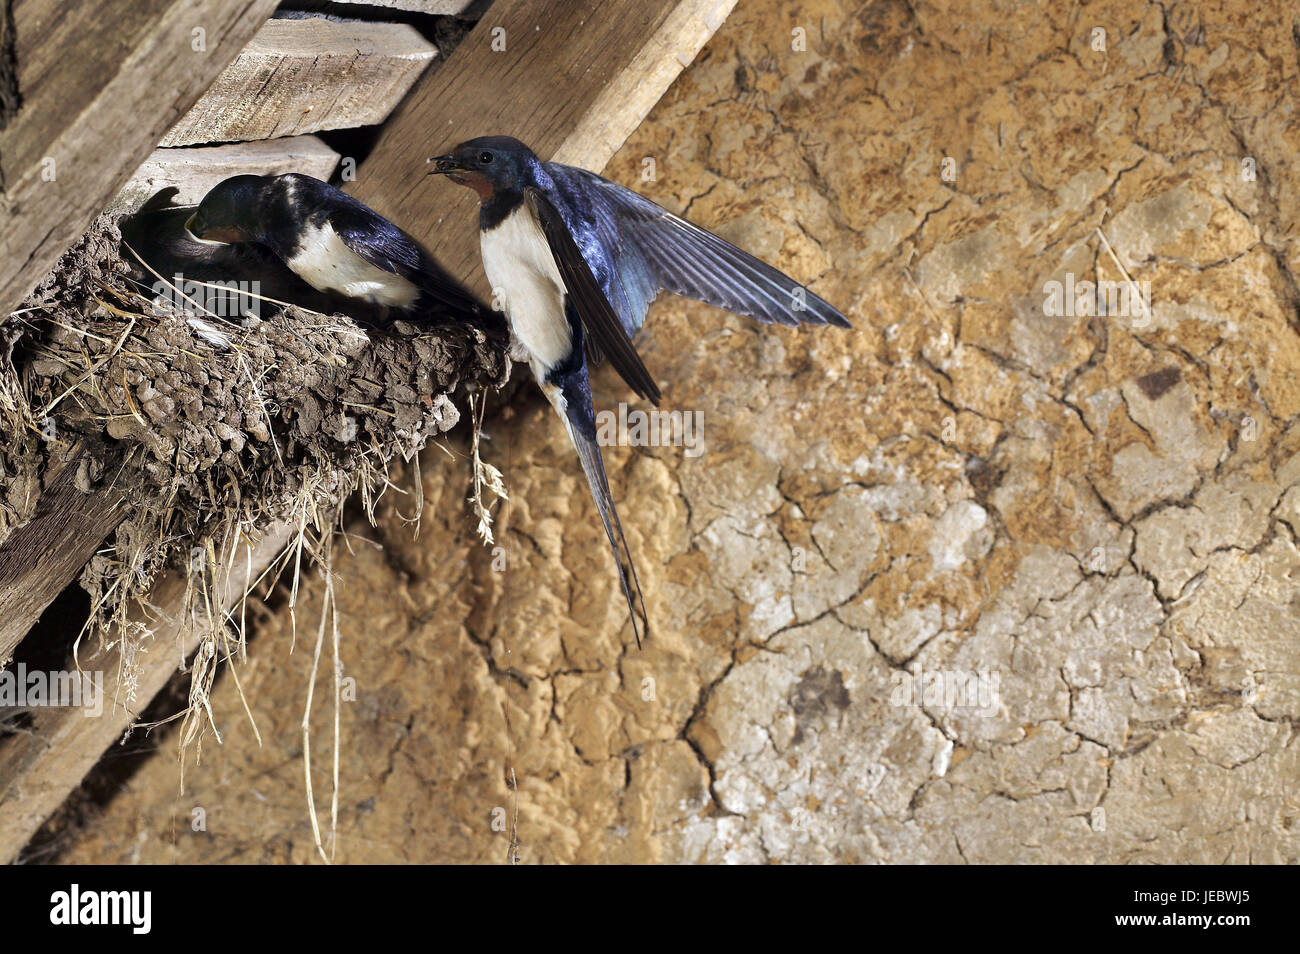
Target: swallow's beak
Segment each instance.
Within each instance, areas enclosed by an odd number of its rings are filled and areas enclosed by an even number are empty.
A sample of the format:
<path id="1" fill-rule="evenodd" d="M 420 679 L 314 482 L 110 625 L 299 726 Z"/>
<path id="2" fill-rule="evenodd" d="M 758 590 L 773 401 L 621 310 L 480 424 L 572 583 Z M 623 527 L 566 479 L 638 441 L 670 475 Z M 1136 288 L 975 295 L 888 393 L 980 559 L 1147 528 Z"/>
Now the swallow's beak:
<path id="1" fill-rule="evenodd" d="M 194 241 L 201 244 L 211 246 L 218 246 L 227 244 L 229 243 L 214 240 L 202 237 L 200 233 L 204 231 L 203 227 L 198 221 L 199 213 L 195 212 L 185 221 L 184 228 L 188 236 Z"/>
<path id="2" fill-rule="evenodd" d="M 427 174 L 431 175 L 440 174 L 448 174 L 463 171 L 452 154 L 443 156 L 427 158 L 426 163 L 434 165 Z"/>

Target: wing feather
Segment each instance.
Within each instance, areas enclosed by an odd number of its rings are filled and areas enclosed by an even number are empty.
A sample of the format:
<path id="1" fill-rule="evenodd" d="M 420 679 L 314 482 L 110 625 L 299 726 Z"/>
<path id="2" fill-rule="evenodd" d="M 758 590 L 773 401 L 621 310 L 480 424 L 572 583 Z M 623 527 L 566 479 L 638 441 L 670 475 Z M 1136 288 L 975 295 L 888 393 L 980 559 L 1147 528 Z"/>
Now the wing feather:
<path id="1" fill-rule="evenodd" d="M 400 275 L 410 281 L 428 297 L 454 310 L 474 315 L 482 314 L 486 310 L 475 296 L 426 253 L 415 240 L 387 220 L 365 207 L 337 209 L 328 216 L 329 224 L 347 246 L 361 258 L 377 268 Z"/>
<path id="2" fill-rule="evenodd" d="M 377 268 L 397 274 L 411 282 L 430 300 L 441 304 L 461 318 L 481 318 L 489 312 L 486 306 L 470 291 L 441 266 L 415 239 L 357 199 L 319 179 L 301 174 L 290 173 L 278 178 L 290 181 L 294 198 L 305 205 L 326 211 L 324 218 L 344 243 L 361 258 Z"/>
<path id="3" fill-rule="evenodd" d="M 629 337 L 642 326 L 647 308 L 662 289 L 766 322 L 788 325 L 808 324 L 850 326 L 843 314 L 816 294 L 783 273 L 719 237 L 671 213 L 650 200 L 591 172 L 550 162 L 544 166 L 554 184 L 550 196 L 571 230 L 589 228 L 605 249 L 613 249 L 617 266 L 599 278 Z"/>
<path id="4" fill-rule="evenodd" d="M 618 314 L 611 303 L 606 289 L 597 279 L 564 220 L 546 195 L 538 189 L 530 187 L 524 193 L 530 209 L 540 223 L 565 285 L 566 291 L 592 344 L 588 354 L 604 355 L 637 395 L 658 404 L 661 396 L 659 389 L 637 353 Z"/>

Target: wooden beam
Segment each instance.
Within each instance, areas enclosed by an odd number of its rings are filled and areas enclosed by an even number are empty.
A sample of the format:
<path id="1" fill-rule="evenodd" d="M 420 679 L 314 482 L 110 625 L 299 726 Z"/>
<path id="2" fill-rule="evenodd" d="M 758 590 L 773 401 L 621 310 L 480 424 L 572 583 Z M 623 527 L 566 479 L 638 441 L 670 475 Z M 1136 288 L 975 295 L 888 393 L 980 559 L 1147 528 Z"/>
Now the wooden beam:
<path id="1" fill-rule="evenodd" d="M 12 11 L 12 0 L 0 0 L 0 132 L 5 128 L 10 118 L 17 112 L 19 105 L 17 66 Z"/>
<path id="2" fill-rule="evenodd" d="M 87 493 L 77 487 L 82 457 L 78 452 L 61 464 L 36 502 L 33 513 L 26 522 L 12 531 L 0 546 L 0 667 L 7 663 L 13 652 L 47 607 L 77 577 L 92 555 L 126 515 L 120 503 L 130 490 L 125 487 L 104 486 Z"/>
<path id="3" fill-rule="evenodd" d="M 340 155 L 315 136 L 305 135 L 264 141 L 214 146 L 156 149 L 136 171 L 111 205 L 110 211 L 126 212 L 135 209 L 162 188 L 175 186 L 179 191 L 172 201 L 179 205 L 197 204 L 212 187 L 228 177 L 245 174 L 262 175 L 296 172 L 327 180 L 332 175 L 340 160 Z"/>
<path id="4" fill-rule="evenodd" d="M 333 0 L 337 3 L 350 6 L 389 8 L 434 15 L 454 15 L 464 12 L 475 0 Z"/>
<path id="5" fill-rule="evenodd" d="M 20 108 L 0 133 L 0 316 L 10 312 L 105 207 L 170 126 L 193 104 L 277 6 L 274 0 L 114 0 L 110 14 L 100 0 L 27 0 L 12 4 Z"/>
<path id="6" fill-rule="evenodd" d="M 135 701 L 128 704 L 117 698 L 121 688 L 116 649 L 91 660 L 83 650 L 81 660 L 84 671 L 103 674 L 103 713 L 89 716 L 83 708 L 32 708 L 32 723 L 26 730 L 0 741 L 0 864 L 10 864 L 40 826 L 80 782 L 107 749 L 120 739 L 146 706 L 176 672 L 182 659 L 188 659 L 198 645 L 197 631 L 184 614 L 186 583 L 179 574 L 170 574 L 155 590 L 153 601 L 159 612 L 151 618 L 135 617 L 150 626 L 154 635 L 148 652 L 141 655 Z M 247 560 L 242 548 L 222 584 L 222 604 L 227 610 L 238 602 L 248 584 L 285 549 L 291 535 L 287 525 L 276 525 L 252 551 L 252 579 L 247 578 Z"/>
<path id="7" fill-rule="evenodd" d="M 215 142 L 260 140 L 330 129 L 355 127 L 382 122 L 438 54 L 437 49 L 408 24 L 341 22 L 318 17 L 299 19 L 277 19 L 267 22 L 191 110 L 161 140 L 163 147 Z"/>
<path id="8" fill-rule="evenodd" d="M 542 156 L 600 170 L 728 15 L 736 0 L 542 0 L 497 0 L 442 67 L 423 78 L 393 114 L 349 191 L 426 243 L 452 272 L 465 277 L 486 293 L 479 263 L 477 199 L 469 191 L 427 174 L 426 159 L 465 139 L 488 134 L 515 135 Z"/>

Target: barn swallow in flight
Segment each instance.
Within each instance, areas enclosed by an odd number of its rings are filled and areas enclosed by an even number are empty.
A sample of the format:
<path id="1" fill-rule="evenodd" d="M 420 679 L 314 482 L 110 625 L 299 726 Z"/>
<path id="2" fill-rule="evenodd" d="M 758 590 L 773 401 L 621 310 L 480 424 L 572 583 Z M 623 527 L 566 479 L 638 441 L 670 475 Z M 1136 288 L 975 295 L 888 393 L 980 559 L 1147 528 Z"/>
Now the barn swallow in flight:
<path id="1" fill-rule="evenodd" d="M 658 405 L 660 392 L 630 340 L 643 323 L 648 306 L 662 289 L 770 323 L 850 325 L 838 310 L 779 271 L 634 192 L 586 170 L 540 160 L 526 145 L 510 137 L 485 137 L 464 142 L 447 155 L 431 158 L 432 170 L 474 190 L 480 198 L 481 250 L 484 270 L 505 311 L 514 339 L 514 353 L 526 358 L 541 389 L 563 421 L 579 456 L 619 570 L 638 645 L 647 623 L 641 591 L 610 491 L 598 443 L 587 366 L 605 356 L 637 395 Z M 638 631 L 633 592 L 643 620 Z"/>
<path id="2" fill-rule="evenodd" d="M 430 256 L 415 239 L 362 203 L 326 182 L 301 174 L 267 176 L 241 175 L 223 180 L 207 193 L 185 226 L 191 235 L 203 243 L 256 243 L 269 249 L 295 274 L 318 292 L 337 294 L 413 318 L 425 317 L 434 311 L 481 324 L 490 321 L 490 310 Z"/>

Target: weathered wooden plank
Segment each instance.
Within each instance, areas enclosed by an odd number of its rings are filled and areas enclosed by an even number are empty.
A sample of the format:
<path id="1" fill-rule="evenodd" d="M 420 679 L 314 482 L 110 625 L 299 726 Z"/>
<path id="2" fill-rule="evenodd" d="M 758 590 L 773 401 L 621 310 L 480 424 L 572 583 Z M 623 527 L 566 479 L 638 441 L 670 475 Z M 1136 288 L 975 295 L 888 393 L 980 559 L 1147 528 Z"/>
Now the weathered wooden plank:
<path id="1" fill-rule="evenodd" d="M 155 150 L 137 170 L 112 203 L 111 210 L 125 212 L 136 208 L 162 188 L 175 187 L 180 190 L 172 202 L 181 205 L 197 204 L 214 185 L 228 177 L 245 174 L 264 175 L 296 172 L 328 180 L 340 161 L 340 155 L 315 136 L 304 135 L 264 141 L 200 147 L 162 148 Z"/>
<path id="2" fill-rule="evenodd" d="M 381 7 L 435 15 L 454 15 L 464 12 L 475 0 L 334 0 L 334 2 L 345 5 Z"/>
<path id="3" fill-rule="evenodd" d="M 20 108 L 0 133 L 0 315 L 10 312 L 111 199 L 157 143 L 158 139 L 193 103 L 250 38 L 277 4 L 270 0 L 115 0 L 110 14 L 100 0 L 24 0 L 12 6 Z"/>
<path id="4" fill-rule="evenodd" d="M 0 666 L 4 665 L 41 614 L 68 584 L 75 580 L 91 556 L 126 515 L 120 504 L 131 488 L 107 484 L 87 494 L 77 487 L 81 455 L 73 454 L 54 475 L 37 501 L 31 517 L 7 536 L 0 547 Z"/>
<path id="5" fill-rule="evenodd" d="M 0 0 L 0 132 L 4 129 L 10 119 L 17 111 L 19 103 L 16 56 L 12 12 L 12 0 Z"/>
<path id="6" fill-rule="evenodd" d="M 453 273 L 467 277 L 483 293 L 488 292 L 479 264 L 477 199 L 467 190 L 427 175 L 426 158 L 470 137 L 492 134 L 513 135 L 531 146 L 538 154 L 599 171 L 732 10 L 736 0 L 646 0 L 633 4 L 615 0 L 497 0 L 442 67 L 422 79 L 393 114 L 349 191 L 426 243 Z"/>
<path id="7" fill-rule="evenodd" d="M 154 602 L 160 613 L 146 621 L 154 633 L 149 652 L 143 655 L 134 702 L 128 707 L 116 702 L 120 688 L 117 651 L 90 660 L 81 654 L 83 670 L 102 673 L 104 698 L 102 715 L 90 718 L 81 708 L 38 708 L 31 710 L 32 722 L 27 731 L 0 741 L 0 864 L 8 864 L 108 748 L 115 743 L 177 670 L 181 659 L 188 659 L 198 645 L 197 631 L 184 615 L 186 582 L 177 573 L 164 580 L 155 591 Z M 286 547 L 291 533 L 286 525 L 278 525 L 253 549 L 251 578 L 245 551 L 239 547 L 233 568 L 222 581 L 222 606 L 234 606 L 246 588 Z"/>
<path id="8" fill-rule="evenodd" d="M 382 122 L 437 55 L 437 48 L 406 24 L 331 21 L 320 16 L 300 19 L 279 19 L 268 21 L 192 109 L 160 140 L 163 147 L 215 142 L 258 140 Z"/>

